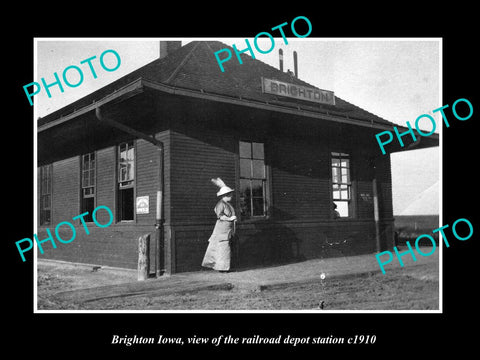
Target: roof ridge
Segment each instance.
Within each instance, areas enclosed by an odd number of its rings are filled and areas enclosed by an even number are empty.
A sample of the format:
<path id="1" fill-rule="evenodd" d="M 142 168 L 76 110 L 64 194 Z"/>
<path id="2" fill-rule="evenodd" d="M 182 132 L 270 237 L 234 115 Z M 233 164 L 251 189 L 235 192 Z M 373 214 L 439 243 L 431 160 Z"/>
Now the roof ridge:
<path id="1" fill-rule="evenodd" d="M 316 112 L 322 112 L 326 111 L 334 116 L 340 116 L 374 124 L 380 124 L 397 125 L 380 116 L 342 98 L 335 94 L 335 108 L 328 108 L 322 104 L 307 103 L 302 100 L 284 98 L 262 92 L 259 79 L 261 77 L 269 78 L 293 83 L 297 85 L 308 86 L 319 89 L 319 87 L 299 78 L 292 77 L 261 59 L 253 58 L 247 54 L 242 54 L 242 64 L 233 63 L 230 71 L 220 72 L 213 55 L 217 49 L 227 48 L 233 52 L 233 47 L 218 40 L 210 40 L 208 41 L 193 41 L 185 45 L 163 58 L 154 60 L 89 94 L 45 116 L 41 123 L 47 123 L 53 119 L 70 114 L 73 110 L 100 100 L 117 89 L 127 85 L 139 78 L 171 86 L 215 94 L 221 94 L 230 97 L 263 102 L 278 101 L 280 106 L 290 106 L 290 103 L 296 103 L 299 110 L 307 108 Z"/>
<path id="2" fill-rule="evenodd" d="M 180 63 L 174 70 L 166 80 L 164 83 L 166 84 L 170 84 L 170 82 L 176 75 L 189 59 L 190 58 L 192 54 L 199 45 L 202 42 L 197 42 L 192 48 L 189 52 Z"/>

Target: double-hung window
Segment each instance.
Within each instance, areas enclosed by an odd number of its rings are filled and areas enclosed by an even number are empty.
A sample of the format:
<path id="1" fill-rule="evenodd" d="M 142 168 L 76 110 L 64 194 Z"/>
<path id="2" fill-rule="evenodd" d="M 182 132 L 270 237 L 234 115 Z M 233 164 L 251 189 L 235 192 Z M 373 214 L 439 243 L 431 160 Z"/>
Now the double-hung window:
<path id="1" fill-rule="evenodd" d="M 92 215 L 93 211 L 95 207 L 95 182 L 96 178 L 95 163 L 95 152 L 82 155 L 81 170 L 82 174 L 81 213 L 89 212 L 84 218 L 88 222 L 93 222 Z"/>
<path id="2" fill-rule="evenodd" d="M 122 143 L 118 146 L 118 154 L 117 195 L 117 217 L 118 221 L 123 221 L 134 220 L 134 196 L 135 174 L 135 152 L 134 141 Z"/>
<path id="3" fill-rule="evenodd" d="M 259 217 L 265 217 L 267 214 L 267 178 L 265 160 L 264 145 L 263 143 L 240 141 L 239 146 L 240 176 L 240 202 L 241 216 L 245 219 Z"/>
<path id="4" fill-rule="evenodd" d="M 332 177 L 332 196 L 334 204 L 337 206 L 336 211 L 339 213 L 340 217 L 347 217 L 351 216 L 351 211 L 350 207 L 351 203 L 351 188 L 350 163 L 350 155 L 345 153 L 337 152 L 332 152 L 331 155 Z"/>
<path id="5" fill-rule="evenodd" d="M 41 166 L 39 169 L 40 174 L 39 178 L 40 182 L 39 187 L 40 196 L 39 199 L 40 203 L 39 205 L 40 211 L 39 215 L 40 219 L 40 225 L 49 225 L 51 222 L 51 206 L 52 198 L 51 200 L 52 186 L 52 164 Z"/>

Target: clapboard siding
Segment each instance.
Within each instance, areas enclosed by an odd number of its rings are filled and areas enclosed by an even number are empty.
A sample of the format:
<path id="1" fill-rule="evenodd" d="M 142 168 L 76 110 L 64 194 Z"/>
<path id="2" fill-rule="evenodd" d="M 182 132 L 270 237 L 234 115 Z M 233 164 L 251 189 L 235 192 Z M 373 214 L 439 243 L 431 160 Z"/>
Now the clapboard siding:
<path id="1" fill-rule="evenodd" d="M 52 223 L 55 224 L 65 221 L 71 221 L 72 218 L 80 214 L 80 161 L 78 156 L 73 157 L 53 163 L 52 170 L 52 190 L 53 194 L 52 199 Z"/>
<path id="2" fill-rule="evenodd" d="M 75 225 L 76 236 L 72 242 L 64 244 L 54 238 L 57 248 L 49 244 L 44 245 L 45 253 L 40 257 L 93 264 L 115 266 L 129 268 L 136 268 L 137 264 L 138 239 L 141 235 L 154 232 L 156 195 L 159 182 L 159 152 L 157 147 L 142 139 L 136 139 L 136 192 L 137 196 L 149 195 L 150 199 L 150 213 L 143 215 L 137 214 L 134 223 L 117 223 L 116 218 L 116 190 L 117 146 L 113 146 L 102 149 L 96 150 L 96 206 L 105 205 L 113 212 L 115 220 L 108 228 L 99 228 L 93 223 L 87 223 L 88 235 L 79 220 L 71 222 Z M 56 223 L 70 220 L 79 213 L 80 185 L 80 156 L 52 163 L 57 173 L 54 177 L 55 187 L 53 191 L 55 217 L 59 218 L 62 213 L 62 220 L 55 220 L 49 228 L 55 238 L 54 232 Z M 165 143 L 164 170 L 168 180 L 170 167 L 169 154 L 169 132 L 157 133 L 157 138 Z M 99 224 L 106 224 L 110 220 L 107 212 L 102 210 L 96 213 Z M 64 239 L 71 239 L 72 232 L 68 226 L 62 226 L 59 230 L 60 237 Z M 164 209 L 169 209 L 169 180 L 164 187 Z M 39 239 L 47 238 L 46 229 L 41 228 L 38 232 Z M 165 211 L 164 216 L 168 216 L 169 211 Z"/>
<path id="3" fill-rule="evenodd" d="M 358 180 L 356 189 L 357 207 L 357 217 L 360 219 L 371 219 L 374 217 L 373 192 L 372 181 L 364 180 Z"/>
<path id="4" fill-rule="evenodd" d="M 285 137 L 272 139 L 269 143 L 268 151 L 271 168 L 271 174 L 273 214 L 275 218 L 286 219 L 329 219 L 331 210 L 330 180 L 330 155 L 328 149 L 321 141 L 314 143 L 298 138 L 290 139 Z"/>
<path id="5" fill-rule="evenodd" d="M 96 151 L 96 206 L 107 206 L 115 216 L 116 212 L 115 203 L 116 179 L 115 175 L 116 169 L 116 147 L 112 146 L 107 148 Z M 99 213 L 98 221 L 103 224 L 107 223 L 109 219 L 106 212 Z"/>
<path id="6" fill-rule="evenodd" d="M 185 220 L 196 221 L 208 221 L 215 220 L 213 209 L 216 203 L 216 193 L 218 189 L 210 180 L 214 177 L 220 177 L 229 185 L 233 187 L 235 183 L 235 165 L 234 142 L 229 143 L 230 149 L 224 148 L 225 141 L 216 138 L 215 134 L 205 134 L 203 139 L 190 137 L 176 132 L 171 132 L 171 180 L 170 184 L 171 198 L 171 216 L 172 222 Z"/>
<path id="7" fill-rule="evenodd" d="M 239 182 L 238 165 L 238 144 L 240 140 L 264 142 L 265 146 L 265 160 L 269 170 L 271 199 L 269 217 L 258 221 L 240 220 L 238 224 L 238 241 L 235 246 L 238 256 L 236 265 L 241 268 L 321 257 L 342 256 L 376 251 L 372 185 L 373 178 L 377 178 L 380 209 L 380 234 L 382 250 L 392 248 L 393 236 L 390 160 L 388 156 L 372 158 L 368 151 L 362 150 L 336 134 L 334 144 L 323 136 L 302 138 L 288 134 L 269 136 L 254 133 L 250 130 L 244 132 L 194 128 L 170 130 L 155 134 L 164 144 L 164 159 L 163 217 L 165 221 L 165 238 L 168 269 L 174 272 L 199 270 L 216 218 L 213 209 L 217 201 L 216 194 L 218 189 L 209 181 L 213 177 L 220 177 L 229 185 L 238 189 Z M 107 228 L 99 228 L 93 223 L 87 223 L 90 234 L 86 234 L 80 221 L 75 221 L 76 239 L 65 245 L 55 240 L 57 249 L 45 242 L 45 257 L 77 262 L 133 268 L 137 266 L 138 238 L 145 233 L 154 234 L 156 195 L 159 184 L 159 151 L 156 146 L 142 139 L 136 139 L 136 167 L 135 196 L 149 196 L 149 214 L 136 214 L 133 222 L 117 222 L 116 193 L 117 145 L 96 150 L 96 206 L 109 206 L 116 220 Z M 73 157 L 53 163 L 53 223 L 49 227 L 54 235 L 55 225 L 61 221 L 67 221 L 80 213 L 80 154 Z M 353 218 L 333 220 L 331 216 L 331 151 L 345 151 L 351 155 L 352 188 L 355 206 Z M 58 230 L 62 240 L 71 238 L 71 228 L 64 226 Z M 106 211 L 98 211 L 98 220 L 102 225 L 109 221 Z M 38 233 L 40 240 L 48 237 L 43 226 Z M 154 264 L 152 235 L 151 258 L 151 272 Z"/>
<path id="8" fill-rule="evenodd" d="M 373 181 L 374 173 L 372 165 L 373 164 L 368 154 L 360 150 L 356 150 L 352 157 L 352 177 L 355 184 L 354 191 L 354 196 L 356 203 L 356 217 L 359 219 L 374 219 L 373 190 Z"/>
<path id="9" fill-rule="evenodd" d="M 390 156 L 384 156 L 376 161 L 376 166 L 375 170 L 378 183 L 379 208 L 380 218 L 392 219 L 393 217 L 392 185 L 391 178 L 391 169 Z"/>
<path id="10" fill-rule="evenodd" d="M 375 252 L 375 227 L 371 221 L 346 221 L 308 222 L 297 222 L 285 221 L 283 222 L 271 222 L 251 224 L 242 224 L 238 226 L 237 238 L 233 246 L 233 252 L 236 256 L 232 260 L 236 268 L 245 268 L 318 258 L 340 257 Z M 211 226 L 201 225 L 187 226 L 178 226 L 175 232 L 176 250 L 176 272 L 192 271 L 201 270 L 201 263 L 208 244 L 207 240 L 211 232 Z M 387 232 L 392 228 L 392 222 L 381 222 L 381 232 Z M 387 248 L 387 238 L 382 236 L 382 247 Z"/>
<path id="11" fill-rule="evenodd" d="M 273 209 L 272 213 L 275 218 L 288 219 L 314 218 L 325 219 L 329 217 L 330 206 L 329 205 L 330 195 L 328 191 L 329 184 L 328 180 L 322 179 L 315 179 L 304 176 L 297 175 L 274 168 L 272 170 L 272 199 Z"/>
<path id="12" fill-rule="evenodd" d="M 387 203 L 381 209 L 382 220 L 380 227 L 382 249 L 391 248 L 391 222 L 388 217 L 389 205 L 389 157 L 376 159 L 376 172 L 374 172 L 369 153 L 356 148 L 337 135 L 334 147 L 328 140 L 280 136 L 264 139 L 266 162 L 270 169 L 271 201 L 271 217 L 260 222 L 240 221 L 238 225 L 238 241 L 236 249 L 239 255 L 237 267 L 245 267 L 320 257 L 345 256 L 371 252 L 376 249 L 373 209 L 372 183 L 374 175 L 378 177 L 382 200 Z M 201 270 L 201 264 L 215 220 L 213 209 L 216 189 L 210 182 L 210 177 L 219 176 L 228 184 L 233 184 L 238 175 L 237 162 L 239 140 L 263 141 L 247 133 L 220 134 L 197 130 L 194 136 L 174 131 L 171 138 L 172 162 L 172 227 L 174 231 L 175 255 L 175 272 Z M 352 189 L 354 206 L 353 218 L 337 220 L 331 219 L 331 151 L 341 151 L 351 154 Z"/>
<path id="13" fill-rule="evenodd" d="M 265 141 L 266 164 L 270 167 L 271 205 L 270 213 L 276 219 L 312 219 L 325 220 L 331 218 L 331 146 L 326 142 L 284 137 L 274 137 Z M 220 176 L 230 185 L 239 185 L 235 182 L 237 149 L 238 141 L 246 136 L 223 136 L 223 142 L 218 142 L 211 133 L 202 134 L 199 130 L 195 138 L 176 132 L 172 135 L 173 167 L 172 171 L 173 187 L 172 196 L 174 196 L 172 221 L 180 221 L 188 218 L 193 221 L 210 219 L 211 209 L 215 202 L 214 194 L 216 189 L 210 182 L 211 177 Z M 361 219 L 373 218 L 373 205 L 372 182 L 374 174 L 367 154 L 350 147 L 347 151 L 351 156 L 352 193 L 354 205 L 353 217 Z M 377 160 L 376 174 L 382 194 L 382 200 L 386 200 L 381 209 L 382 216 L 391 218 L 391 192 L 388 156 Z M 349 147 L 348 143 L 335 143 L 335 150 Z M 224 145 L 231 141 L 230 148 Z"/>
<path id="14" fill-rule="evenodd" d="M 156 146 L 142 139 L 138 139 L 136 142 L 136 177 L 135 181 L 136 191 L 136 197 L 143 196 L 149 196 L 149 214 L 136 214 L 136 222 L 139 224 L 154 224 L 156 215 L 156 198 L 159 185 L 159 160 L 160 152 Z"/>
<path id="15" fill-rule="evenodd" d="M 92 223 L 87 224 L 89 231 L 88 236 L 82 226 L 76 226 L 76 237 L 72 242 L 64 244 L 55 239 L 57 248 L 53 248 L 50 243 L 46 243 L 43 247 L 45 251 L 43 255 L 39 253 L 39 259 L 44 258 L 100 265 L 112 266 L 135 269 L 137 265 L 138 257 L 137 253 L 138 249 L 138 238 L 143 234 L 151 232 L 151 226 L 128 225 L 118 226 L 113 225 L 107 228 L 98 228 Z M 62 226 L 59 232 L 60 237 L 68 240 L 71 236 L 71 230 L 67 227 Z M 40 239 L 46 238 L 47 234 L 44 227 L 37 232 Z M 52 228 L 50 228 L 54 237 L 55 235 Z"/>

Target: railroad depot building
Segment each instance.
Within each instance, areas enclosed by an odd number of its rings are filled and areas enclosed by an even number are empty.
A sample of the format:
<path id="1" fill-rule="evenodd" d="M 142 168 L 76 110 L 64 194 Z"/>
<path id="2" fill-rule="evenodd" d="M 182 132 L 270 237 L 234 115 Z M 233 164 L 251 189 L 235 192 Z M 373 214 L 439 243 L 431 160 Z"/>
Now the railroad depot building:
<path id="1" fill-rule="evenodd" d="M 176 42 L 161 42 L 161 57 L 69 105 L 38 120 L 38 231 L 39 240 L 47 238 L 46 228 L 53 231 L 59 222 L 70 221 L 77 227 L 75 240 L 67 244 L 58 242 L 55 250 L 46 242 L 39 257 L 91 264 L 136 268 L 138 259 L 138 237 L 148 233 L 155 234 L 158 212 L 161 212 L 161 267 L 168 273 L 200 270 L 203 256 L 216 220 L 214 210 L 217 189 L 210 179 L 219 177 L 236 190 L 232 203 L 238 214 L 235 266 L 242 268 L 315 258 L 353 255 L 391 249 L 394 244 L 390 154 L 382 155 L 374 134 L 393 128 L 394 124 L 337 97 L 333 92 L 319 89 L 298 78 L 294 73 L 275 68 L 245 54 L 241 55 L 243 65 L 233 60 L 223 64 L 225 71 L 220 70 L 213 52 L 226 48 L 233 49 L 218 41 L 193 41 L 183 46 Z M 107 206 L 113 213 L 114 221 L 107 229 L 95 226 L 90 215 L 84 217 L 90 234 L 86 234 L 80 219 L 71 219 L 101 205 Z M 438 146 L 438 135 L 427 137 L 403 137 L 404 147 L 389 143 L 388 152 Z M 69 227 L 59 227 L 59 234 L 65 239 L 71 238 L 72 232 Z M 106 211 L 98 211 L 98 223 L 106 224 L 109 219 Z M 151 264 L 155 255 L 152 235 Z"/>

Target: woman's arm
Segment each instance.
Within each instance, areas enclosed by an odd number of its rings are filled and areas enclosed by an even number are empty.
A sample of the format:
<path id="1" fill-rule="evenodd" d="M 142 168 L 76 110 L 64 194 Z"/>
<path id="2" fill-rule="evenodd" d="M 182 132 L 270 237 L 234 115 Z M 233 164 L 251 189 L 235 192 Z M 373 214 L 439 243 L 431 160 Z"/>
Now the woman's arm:
<path id="1" fill-rule="evenodd" d="M 235 215 L 231 216 L 229 216 L 225 215 L 225 204 L 222 202 L 224 201 L 219 201 L 216 206 L 215 208 L 215 212 L 217 215 L 218 219 L 222 220 L 223 221 L 233 221 L 237 219 Z"/>
<path id="2" fill-rule="evenodd" d="M 232 221 L 236 220 L 236 216 L 234 215 L 230 217 L 227 217 L 226 215 L 222 215 L 218 218 L 221 220 L 226 221 Z"/>

